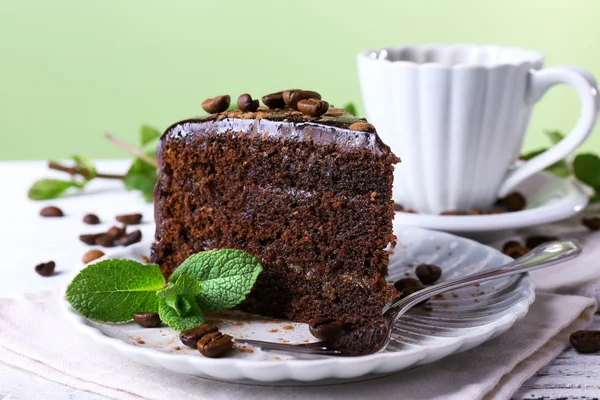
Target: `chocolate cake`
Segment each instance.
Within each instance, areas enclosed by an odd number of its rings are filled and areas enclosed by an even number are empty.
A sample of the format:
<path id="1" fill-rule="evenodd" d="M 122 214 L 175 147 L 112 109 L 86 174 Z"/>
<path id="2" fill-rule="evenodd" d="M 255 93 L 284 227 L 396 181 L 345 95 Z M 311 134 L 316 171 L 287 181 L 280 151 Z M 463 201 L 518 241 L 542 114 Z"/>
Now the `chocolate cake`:
<path id="1" fill-rule="evenodd" d="M 161 137 L 157 152 L 159 174 L 155 192 L 156 233 L 151 257 L 167 278 L 190 254 L 212 249 L 232 248 L 244 250 L 257 258 L 264 268 L 250 294 L 240 307 L 245 311 L 303 322 L 318 317 L 335 317 L 354 327 L 380 315 L 385 304 L 399 293 L 383 279 L 387 273 L 388 247 L 393 245 L 392 220 L 394 213 L 391 197 L 394 164 L 400 161 L 379 138 L 374 129 L 365 119 L 353 116 L 340 109 L 328 109 L 312 100 L 297 106 L 305 113 L 287 107 L 267 109 L 262 107 L 250 112 L 237 109 L 179 122 L 169 127 Z M 265 103 L 277 107 L 284 105 L 266 98 Z"/>

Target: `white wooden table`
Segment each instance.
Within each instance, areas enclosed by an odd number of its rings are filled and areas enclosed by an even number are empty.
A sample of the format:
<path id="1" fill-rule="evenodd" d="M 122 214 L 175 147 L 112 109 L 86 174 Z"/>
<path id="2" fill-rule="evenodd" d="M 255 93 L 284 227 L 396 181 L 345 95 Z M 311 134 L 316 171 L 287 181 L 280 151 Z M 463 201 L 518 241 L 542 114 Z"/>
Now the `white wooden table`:
<path id="1" fill-rule="evenodd" d="M 63 246 L 66 236 L 75 241 L 80 232 L 73 230 L 68 233 L 55 232 L 51 224 L 39 224 L 38 212 L 47 202 L 31 202 L 26 199 L 26 191 L 31 182 L 42 177 L 65 178 L 63 174 L 47 171 L 44 162 L 0 162 L 0 191 L 2 195 L 0 209 L 0 248 L 2 255 L 0 289 L 0 296 L 18 296 L 22 293 L 62 286 L 69 271 L 69 265 L 76 265 L 87 246 L 81 245 L 77 252 L 73 252 L 72 246 Z M 568 348 L 559 357 L 526 382 L 514 398 L 519 399 L 587 399 L 600 398 L 600 354 L 580 355 Z M 64 386 L 11 366 L 0 361 L 0 400 L 63 399 L 99 400 L 105 397 Z M 82 202 L 72 198 L 56 202 L 68 212 L 82 214 L 95 211 L 103 220 L 113 217 L 114 202 L 118 200 L 121 213 L 141 212 L 150 217 L 152 213 L 152 205 L 143 203 L 137 193 L 124 193 L 120 182 L 99 181 L 91 183 L 87 190 L 93 193 L 102 193 L 101 197 L 92 194 L 93 202 Z M 57 261 L 57 270 L 65 272 L 51 278 L 42 278 L 33 272 L 33 268 L 37 263 L 51 259 Z M 98 169 L 104 172 L 123 173 L 127 164 L 120 161 L 107 161 L 98 163 Z M 142 231 L 147 238 L 153 236 L 152 227 L 149 223 Z M 600 329 L 600 315 L 596 315 L 592 328 Z M 91 225 L 89 232 L 97 230 Z M 81 230 L 79 223 L 76 229 Z"/>

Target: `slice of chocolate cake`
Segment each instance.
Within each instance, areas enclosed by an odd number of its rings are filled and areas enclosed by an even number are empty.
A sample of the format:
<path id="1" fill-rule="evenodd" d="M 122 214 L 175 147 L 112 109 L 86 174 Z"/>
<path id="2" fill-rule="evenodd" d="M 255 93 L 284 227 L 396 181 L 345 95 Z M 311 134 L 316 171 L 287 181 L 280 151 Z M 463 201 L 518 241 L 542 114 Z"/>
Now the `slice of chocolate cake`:
<path id="1" fill-rule="evenodd" d="M 339 109 L 327 109 L 327 103 L 310 100 L 290 105 L 301 109 L 306 114 L 287 107 L 244 112 L 239 109 L 175 123 L 163 134 L 158 148 L 159 176 L 155 191 L 156 238 L 152 248 L 152 261 L 158 263 L 166 277 L 191 254 L 211 249 L 233 248 L 244 250 L 256 257 L 265 268 L 241 309 L 251 312 L 305 322 L 317 317 L 333 317 L 355 326 L 380 315 L 384 306 L 398 293 L 385 282 L 388 259 L 387 247 L 395 242 L 392 231 L 393 205 L 391 198 L 393 167 L 399 160 L 379 138 L 372 125 Z M 271 102 L 265 95 L 266 105 L 278 107 L 283 104 Z"/>

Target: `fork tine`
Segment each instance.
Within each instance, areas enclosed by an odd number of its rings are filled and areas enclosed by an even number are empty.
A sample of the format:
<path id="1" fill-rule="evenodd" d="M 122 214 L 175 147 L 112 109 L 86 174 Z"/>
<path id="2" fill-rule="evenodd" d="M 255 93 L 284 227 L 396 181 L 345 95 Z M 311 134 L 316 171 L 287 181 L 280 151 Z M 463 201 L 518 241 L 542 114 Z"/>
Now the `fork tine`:
<path id="1" fill-rule="evenodd" d="M 235 339 L 236 342 L 250 345 L 256 347 L 258 347 L 266 351 L 283 352 L 287 354 L 324 355 L 340 355 L 341 351 L 326 348 L 322 346 L 308 347 L 302 345 L 286 344 L 256 340 L 248 339 Z"/>

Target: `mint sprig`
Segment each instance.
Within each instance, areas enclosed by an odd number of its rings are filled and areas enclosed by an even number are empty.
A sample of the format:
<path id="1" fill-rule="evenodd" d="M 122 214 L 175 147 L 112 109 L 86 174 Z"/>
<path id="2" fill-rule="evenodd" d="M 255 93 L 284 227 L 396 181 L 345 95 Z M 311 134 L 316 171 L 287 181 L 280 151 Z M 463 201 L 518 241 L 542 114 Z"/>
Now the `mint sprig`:
<path id="1" fill-rule="evenodd" d="M 165 287 L 165 280 L 157 265 L 145 265 L 132 260 L 119 259 L 105 260 L 88 266 L 79 273 L 68 287 L 66 297 L 74 309 L 87 318 L 110 322 L 122 322 L 131 320 L 134 312 L 158 312 L 162 320 L 175 330 L 183 331 L 204 323 L 203 309 L 224 309 L 233 307 L 242 302 L 253 286 L 262 268 L 254 257 L 240 250 L 220 250 L 203 252 L 190 256 L 174 273 L 169 284 Z"/>
<path id="2" fill-rule="evenodd" d="M 53 199 L 61 196 L 70 188 L 82 189 L 85 184 L 72 180 L 46 179 L 42 179 L 35 182 L 30 188 L 28 193 L 28 197 L 33 200 L 44 200 Z"/>

